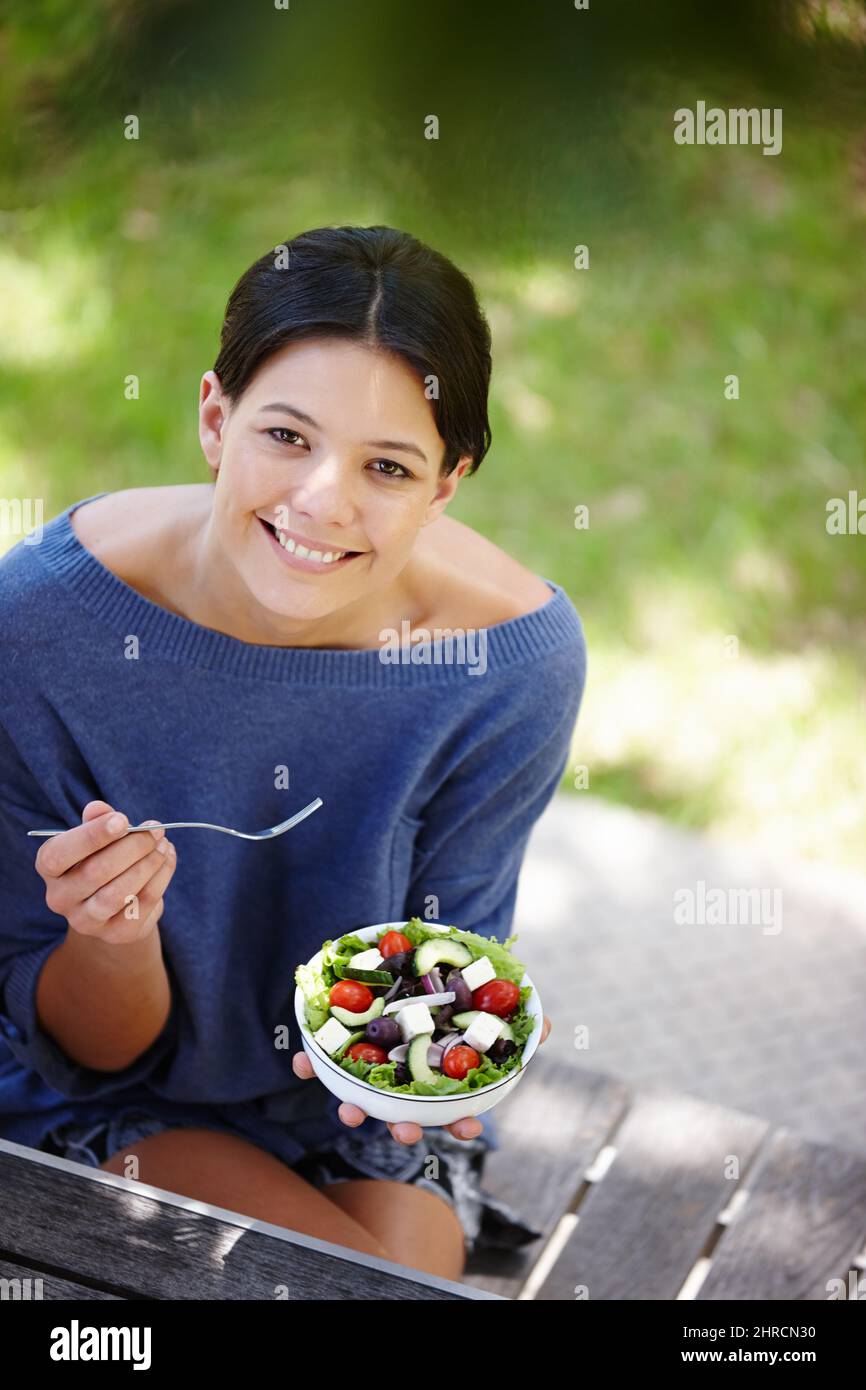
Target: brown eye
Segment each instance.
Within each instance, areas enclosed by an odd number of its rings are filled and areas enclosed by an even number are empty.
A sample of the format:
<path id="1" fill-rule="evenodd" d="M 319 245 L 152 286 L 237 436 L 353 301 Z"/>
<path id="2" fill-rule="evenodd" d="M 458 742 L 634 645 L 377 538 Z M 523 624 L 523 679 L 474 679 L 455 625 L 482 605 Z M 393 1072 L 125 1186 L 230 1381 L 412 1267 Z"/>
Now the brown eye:
<path id="1" fill-rule="evenodd" d="M 294 435 L 296 439 L 302 438 L 297 432 L 286 427 L 275 427 L 265 431 L 272 438 L 279 435 Z M 290 443 L 290 440 L 280 439 L 275 440 L 279 443 Z"/>
<path id="2" fill-rule="evenodd" d="M 373 470 L 379 472 L 381 476 L 392 478 L 409 477 L 414 476 L 403 465 L 399 464 L 392 460 L 383 459 L 373 461 L 378 464 L 384 464 L 389 469 L 397 469 L 401 471 L 397 472 L 387 472 L 379 468 Z"/>

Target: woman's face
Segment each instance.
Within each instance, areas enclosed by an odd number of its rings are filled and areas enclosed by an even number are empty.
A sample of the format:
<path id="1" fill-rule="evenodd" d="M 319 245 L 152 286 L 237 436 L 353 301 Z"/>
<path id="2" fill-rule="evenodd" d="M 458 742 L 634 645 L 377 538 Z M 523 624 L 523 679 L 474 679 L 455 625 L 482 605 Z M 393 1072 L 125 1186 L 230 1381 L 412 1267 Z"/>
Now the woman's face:
<path id="1" fill-rule="evenodd" d="M 207 460 L 216 473 L 212 528 L 222 553 L 256 601 L 272 614 L 299 619 L 321 618 L 390 584 L 406 565 L 419 529 L 442 512 L 470 461 L 464 458 L 446 479 L 439 476 L 444 447 L 422 386 L 401 358 L 338 339 L 314 339 L 288 345 L 265 362 L 234 406 L 222 395 L 218 378 L 211 370 L 202 378 L 200 400 L 200 440 Z"/>

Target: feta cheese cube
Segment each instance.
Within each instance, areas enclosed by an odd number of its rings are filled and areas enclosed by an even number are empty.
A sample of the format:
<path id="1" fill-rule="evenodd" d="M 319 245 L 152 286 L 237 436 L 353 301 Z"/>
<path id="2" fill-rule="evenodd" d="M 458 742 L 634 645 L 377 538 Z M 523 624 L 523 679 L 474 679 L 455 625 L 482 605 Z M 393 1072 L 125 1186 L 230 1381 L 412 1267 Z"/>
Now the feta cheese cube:
<path id="1" fill-rule="evenodd" d="M 369 950 L 356 953 L 351 958 L 350 964 L 352 968 L 357 968 L 365 970 L 373 970 L 378 968 L 383 962 L 384 958 L 376 947 Z"/>
<path id="2" fill-rule="evenodd" d="M 473 991 L 480 986 L 496 978 L 495 970 L 489 957 L 485 955 L 473 961 L 461 971 L 462 976 L 469 988 Z"/>
<path id="3" fill-rule="evenodd" d="M 329 1017 L 326 1021 L 313 1035 L 314 1039 L 329 1055 L 333 1055 L 350 1036 L 350 1032 L 337 1018 Z"/>
<path id="4" fill-rule="evenodd" d="M 433 1033 L 435 1025 L 429 1009 L 426 1003 L 421 1002 L 403 1007 L 396 1015 L 404 1041 L 409 1042 L 416 1036 L 423 1033 Z"/>
<path id="5" fill-rule="evenodd" d="M 493 1044 L 500 1035 L 503 1020 L 497 1016 L 481 1011 L 465 1031 L 464 1038 L 465 1044 L 484 1054 Z"/>

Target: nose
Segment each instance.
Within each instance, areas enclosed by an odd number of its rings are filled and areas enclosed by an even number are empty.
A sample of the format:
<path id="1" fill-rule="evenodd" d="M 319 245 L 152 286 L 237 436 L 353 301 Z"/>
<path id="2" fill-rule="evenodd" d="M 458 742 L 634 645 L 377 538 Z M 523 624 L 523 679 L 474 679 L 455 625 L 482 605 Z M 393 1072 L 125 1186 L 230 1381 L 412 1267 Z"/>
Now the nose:
<path id="1" fill-rule="evenodd" d="M 352 483 L 348 468 L 343 466 L 337 454 L 329 454 L 310 464 L 303 479 L 292 492 L 291 509 L 296 516 L 309 518 L 323 528 L 329 526 L 350 527 L 355 519 L 355 502 Z"/>

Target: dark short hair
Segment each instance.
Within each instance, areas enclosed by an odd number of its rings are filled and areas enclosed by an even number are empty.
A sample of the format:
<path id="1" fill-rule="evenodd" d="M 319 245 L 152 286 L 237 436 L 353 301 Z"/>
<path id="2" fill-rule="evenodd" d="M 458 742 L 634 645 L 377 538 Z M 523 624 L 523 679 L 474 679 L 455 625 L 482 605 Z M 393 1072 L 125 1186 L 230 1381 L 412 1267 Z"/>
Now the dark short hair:
<path id="1" fill-rule="evenodd" d="M 469 278 L 449 260 L 404 231 L 378 225 L 325 227 L 307 231 L 260 257 L 240 278 L 229 297 L 221 333 L 221 347 L 213 368 L 228 399 L 236 403 L 264 361 L 288 343 L 318 337 L 341 337 L 403 358 L 426 389 L 430 376 L 437 384 L 429 403 L 445 449 L 441 471 L 448 475 L 465 454 L 473 459 L 467 472 L 474 473 L 491 445 L 487 401 L 491 371 L 491 333 Z"/>

